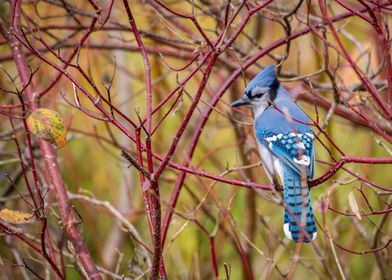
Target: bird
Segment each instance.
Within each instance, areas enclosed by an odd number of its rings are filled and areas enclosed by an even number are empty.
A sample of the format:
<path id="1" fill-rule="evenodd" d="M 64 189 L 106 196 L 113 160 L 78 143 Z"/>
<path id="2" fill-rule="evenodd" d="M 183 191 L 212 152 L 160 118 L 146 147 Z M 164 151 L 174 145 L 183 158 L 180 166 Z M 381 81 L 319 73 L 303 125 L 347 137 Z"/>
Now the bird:
<path id="1" fill-rule="evenodd" d="M 289 93 L 281 84 L 275 73 L 275 65 L 269 65 L 252 79 L 246 87 L 243 96 L 231 103 L 232 108 L 247 105 L 251 107 L 253 114 L 253 124 L 255 136 L 259 149 L 262 164 L 271 183 L 276 186 L 279 177 L 283 188 L 284 223 L 283 228 L 286 237 L 298 243 L 308 243 L 315 239 L 317 235 L 316 224 L 309 193 L 308 181 L 313 178 L 315 161 L 314 148 L 314 135 L 309 116 L 294 102 Z"/>

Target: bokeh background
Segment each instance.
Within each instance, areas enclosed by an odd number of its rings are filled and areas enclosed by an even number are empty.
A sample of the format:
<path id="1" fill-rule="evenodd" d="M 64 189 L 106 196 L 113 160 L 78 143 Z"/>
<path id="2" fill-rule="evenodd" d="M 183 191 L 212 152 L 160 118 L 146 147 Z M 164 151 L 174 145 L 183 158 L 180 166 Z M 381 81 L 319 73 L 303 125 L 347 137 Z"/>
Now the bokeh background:
<path id="1" fill-rule="evenodd" d="M 181 173 L 178 167 L 166 166 L 158 181 L 163 225 L 167 211 L 173 211 L 162 253 L 168 279 L 279 279 L 283 278 L 306 279 L 388 279 L 391 274 L 391 196 L 391 120 L 382 110 L 356 71 L 356 66 L 390 110 L 387 89 L 391 86 L 390 51 L 391 4 L 386 1 L 292 1 L 271 1 L 261 9 L 259 1 L 203 1 L 130 1 L 129 5 L 150 61 L 153 108 L 165 100 L 152 117 L 152 149 L 155 154 L 165 156 L 201 88 L 201 97 L 171 159 L 172 163 L 184 166 L 187 159 L 191 161 L 174 210 L 170 201 Z M 148 252 L 148 262 L 123 221 L 130 223 L 148 248 L 152 245 L 139 171 L 120 156 L 123 149 L 136 159 L 136 145 L 110 121 L 101 121 L 102 113 L 95 107 L 99 103 L 134 136 L 135 128 L 115 111 L 113 106 L 138 125 L 147 116 L 145 67 L 123 1 L 98 1 L 99 12 L 87 1 L 44 1 L 23 1 L 20 12 L 25 41 L 59 68 L 73 51 L 77 52 L 66 72 L 97 100 L 95 104 L 64 75 L 56 78 L 59 72 L 27 47 L 23 48 L 36 90 L 41 93 L 40 106 L 54 110 L 61 115 L 68 132 L 66 146 L 55 149 L 62 179 L 69 194 L 78 228 L 94 261 L 106 279 L 141 279 L 149 277 L 149 264 L 154 256 Z M 326 173 L 344 154 L 364 158 L 364 163 L 347 163 L 329 179 L 312 187 L 311 196 L 318 224 L 318 237 L 313 243 L 297 246 L 283 235 L 283 207 L 277 203 L 280 193 L 226 183 L 201 176 L 203 172 L 231 180 L 270 185 L 260 163 L 260 158 L 253 132 L 251 110 L 244 108 L 235 112 L 228 104 L 240 96 L 251 78 L 269 64 L 279 65 L 278 74 L 280 80 L 315 123 L 316 179 Z M 14 93 L 23 89 L 9 40 L 3 33 L 0 43 L 1 85 L 0 148 L 0 202 L 2 207 L 32 213 L 32 209 L 21 197 L 29 199 L 24 178 L 33 183 L 29 162 L 28 142 L 21 118 L 28 116 L 29 108 L 9 107 L 26 102 Z M 36 137 L 32 136 L 31 143 L 47 211 L 48 231 L 55 250 L 55 259 L 67 279 L 84 278 L 83 274 L 59 215 L 58 203 Z M 0 242 L 0 278 L 5 279 L 55 278 L 53 271 L 43 257 L 19 239 L 3 230 Z M 3 30 L 12 32 L 12 5 L 21 1 L 1 1 L 0 6 Z M 40 244 L 41 223 L 34 222 L 15 226 L 34 243 Z M 214 51 L 219 52 L 203 89 L 206 70 Z M 191 144 L 196 130 L 200 132 L 193 156 L 189 158 Z M 386 158 L 382 164 L 367 164 L 368 158 Z M 83 39 L 95 16 L 98 20 L 87 39 Z M 209 108 L 213 108 L 204 127 L 198 127 Z M 92 85 L 110 102 L 111 106 L 102 101 Z M 154 170 L 158 168 L 162 161 L 153 158 Z M 177 85 L 179 89 L 169 98 L 169 94 Z M 252 61 L 264 48 L 269 50 Z M 142 142 L 146 141 L 146 133 L 142 128 Z M 78 70 L 83 69 L 90 81 Z M 29 168 L 22 170 L 21 161 Z M 46 89 L 57 78 L 52 88 Z"/>

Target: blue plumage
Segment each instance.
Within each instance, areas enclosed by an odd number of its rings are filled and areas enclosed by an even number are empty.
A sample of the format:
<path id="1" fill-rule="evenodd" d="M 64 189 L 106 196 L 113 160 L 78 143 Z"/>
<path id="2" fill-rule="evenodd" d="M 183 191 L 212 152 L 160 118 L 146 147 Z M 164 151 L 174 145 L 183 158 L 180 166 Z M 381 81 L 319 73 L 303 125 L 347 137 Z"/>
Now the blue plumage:
<path id="1" fill-rule="evenodd" d="M 257 86 L 261 86 L 265 87 L 269 86 L 276 80 L 275 71 L 275 66 L 273 65 L 269 65 L 262 71 L 252 79 L 248 85 L 246 90 L 245 91 L 253 88 Z"/>
<path id="2" fill-rule="evenodd" d="M 291 132 L 295 130 L 300 133 L 312 132 L 312 128 L 308 125 L 310 121 L 307 115 L 294 103 L 286 90 L 281 85 L 277 90 L 277 95 L 274 101 L 274 106 L 268 106 L 260 117 L 255 119 L 255 123 L 259 125 L 263 130 L 272 131 L 279 133 Z M 278 109 L 274 108 L 277 107 Z"/>
<path id="3" fill-rule="evenodd" d="M 290 238 L 297 242 L 302 241 L 309 242 L 308 238 L 301 231 L 299 223 L 303 224 L 306 231 L 311 239 L 315 237 L 316 231 L 316 226 L 311 203 L 309 194 L 309 190 L 306 183 L 302 183 L 300 175 L 288 166 L 284 166 L 284 183 L 283 181 L 284 189 L 284 200 L 286 205 L 284 213 L 284 230 L 286 235 L 291 235 Z"/>
<path id="4" fill-rule="evenodd" d="M 308 242 L 317 236 L 315 221 L 310 199 L 307 180 L 313 178 L 314 170 L 314 160 L 313 133 L 309 118 L 293 101 L 288 93 L 280 84 L 275 75 L 275 67 L 271 64 L 258 74 L 248 85 L 243 96 L 232 104 L 232 106 L 250 105 L 254 113 L 254 125 L 255 133 L 259 146 L 263 165 L 271 181 L 276 181 L 273 179 L 279 176 L 284 188 L 284 202 L 285 206 L 284 217 L 284 231 L 287 237 L 297 242 Z"/>

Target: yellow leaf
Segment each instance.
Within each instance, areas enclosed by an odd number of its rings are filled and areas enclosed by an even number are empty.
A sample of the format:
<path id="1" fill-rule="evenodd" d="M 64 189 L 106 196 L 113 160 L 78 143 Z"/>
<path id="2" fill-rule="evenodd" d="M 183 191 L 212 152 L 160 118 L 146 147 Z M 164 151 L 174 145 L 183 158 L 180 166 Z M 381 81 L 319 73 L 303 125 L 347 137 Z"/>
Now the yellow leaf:
<path id="1" fill-rule="evenodd" d="M 66 141 L 66 131 L 62 119 L 58 113 L 52 110 L 43 108 L 39 108 L 31 113 L 27 119 L 27 123 L 30 131 L 34 134 L 39 138 L 50 142 L 55 144 L 59 147 L 64 146 Z"/>
<path id="2" fill-rule="evenodd" d="M 351 191 L 348 196 L 349 205 L 351 209 L 359 220 L 361 220 L 362 219 L 358 205 L 354 195 L 354 193 L 355 192 Z"/>
<path id="3" fill-rule="evenodd" d="M 34 221 L 33 216 L 32 214 L 27 213 L 19 211 L 7 209 L 8 208 L 5 208 L 0 211 L 0 219 L 9 223 L 16 224 L 23 224 L 30 223 Z"/>

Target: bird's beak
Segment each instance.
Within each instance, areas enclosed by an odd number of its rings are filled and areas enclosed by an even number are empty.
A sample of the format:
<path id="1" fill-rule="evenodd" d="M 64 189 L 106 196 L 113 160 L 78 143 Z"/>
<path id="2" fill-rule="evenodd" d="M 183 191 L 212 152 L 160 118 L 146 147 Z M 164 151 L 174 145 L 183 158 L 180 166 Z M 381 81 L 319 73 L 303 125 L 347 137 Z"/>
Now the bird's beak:
<path id="1" fill-rule="evenodd" d="M 237 107 L 245 105 L 249 105 L 250 103 L 250 101 L 248 97 L 246 96 L 248 95 L 243 95 L 242 97 L 236 100 L 232 103 L 231 104 L 232 107 Z"/>

